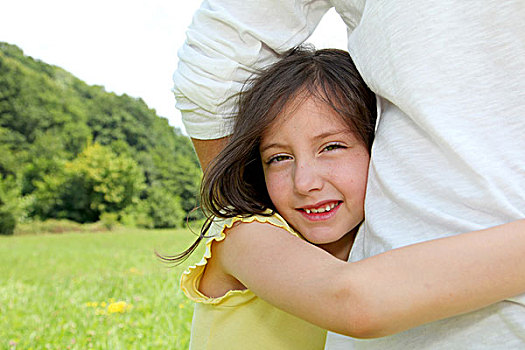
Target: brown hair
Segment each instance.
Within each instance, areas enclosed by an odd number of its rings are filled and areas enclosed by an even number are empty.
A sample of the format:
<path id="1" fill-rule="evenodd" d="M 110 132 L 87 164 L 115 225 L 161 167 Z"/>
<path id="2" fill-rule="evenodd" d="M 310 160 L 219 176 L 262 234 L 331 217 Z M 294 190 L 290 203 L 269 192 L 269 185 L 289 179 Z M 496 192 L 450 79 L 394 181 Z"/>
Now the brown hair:
<path id="1" fill-rule="evenodd" d="M 311 46 L 302 46 L 285 53 L 279 61 L 263 70 L 255 77 L 248 81 L 238 98 L 238 111 L 234 117 L 232 134 L 227 145 L 213 161 L 205 173 L 201 186 L 201 204 L 208 218 L 203 226 L 199 237 L 192 246 L 179 255 L 165 259 L 174 262 L 181 262 L 194 251 L 208 230 L 214 217 L 228 218 L 238 216 L 249 216 L 255 214 L 264 214 L 267 209 L 275 210 L 267 191 L 259 151 L 259 145 L 263 133 L 274 121 L 288 104 L 298 98 L 315 98 L 331 107 L 354 134 L 370 150 L 373 141 L 376 118 L 376 104 L 375 95 L 369 89 L 359 74 L 347 52 L 335 49 L 314 50 Z"/>

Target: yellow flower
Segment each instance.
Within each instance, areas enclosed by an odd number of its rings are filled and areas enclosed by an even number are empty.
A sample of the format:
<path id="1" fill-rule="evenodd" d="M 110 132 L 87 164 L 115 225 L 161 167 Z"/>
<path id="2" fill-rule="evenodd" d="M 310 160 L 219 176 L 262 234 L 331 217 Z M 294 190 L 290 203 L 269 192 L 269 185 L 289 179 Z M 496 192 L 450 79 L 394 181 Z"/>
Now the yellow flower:
<path id="1" fill-rule="evenodd" d="M 100 303 L 100 306 L 104 308 L 105 306 L 106 308 L 107 303 L 106 305 L 106 301 L 105 303 L 104 301 Z"/>
<path id="2" fill-rule="evenodd" d="M 132 308 L 132 306 L 128 304 L 124 301 L 117 301 L 119 302 L 114 302 L 109 304 L 107 309 L 109 314 L 114 313 L 123 313 Z"/>

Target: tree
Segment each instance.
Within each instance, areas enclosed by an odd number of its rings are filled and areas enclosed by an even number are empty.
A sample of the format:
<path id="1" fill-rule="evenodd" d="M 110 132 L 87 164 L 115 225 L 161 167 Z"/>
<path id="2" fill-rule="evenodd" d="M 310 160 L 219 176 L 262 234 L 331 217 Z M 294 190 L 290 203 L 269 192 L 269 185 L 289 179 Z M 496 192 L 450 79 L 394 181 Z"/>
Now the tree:
<path id="1" fill-rule="evenodd" d="M 89 146 L 74 160 L 65 163 L 63 177 L 58 177 L 54 174 L 46 175 L 42 181 L 38 182 L 38 190 L 36 194 L 40 202 L 50 203 L 43 212 L 47 217 L 65 218 L 80 222 L 92 222 L 97 221 L 102 213 L 118 213 L 139 200 L 139 196 L 144 187 L 144 178 L 141 170 L 133 159 L 125 155 L 115 155 L 110 148 L 95 143 Z"/>
<path id="2" fill-rule="evenodd" d="M 67 218 L 83 222 L 96 220 L 104 212 L 114 212 L 130 207 L 128 195 L 123 193 L 133 192 L 132 198 L 138 198 L 140 193 L 141 205 L 136 207 L 145 223 L 149 221 L 153 225 L 175 225 L 175 220 L 151 216 L 155 200 L 162 193 L 162 201 L 168 197 L 166 208 L 173 204 L 172 212 L 178 212 L 177 206 L 182 206 L 186 216 L 196 205 L 201 172 L 196 155 L 188 138 L 177 129 L 170 126 L 167 120 L 160 117 L 139 98 L 107 92 L 102 86 L 90 86 L 59 67 L 53 66 L 27 56 L 16 46 L 0 42 L 0 177 L 13 176 L 21 185 L 20 195 L 32 198 L 28 217 L 51 218 Z M 111 176 L 126 177 L 126 171 L 113 168 L 123 167 L 130 162 L 135 165 L 127 170 L 138 174 L 134 179 L 143 180 L 147 189 L 140 191 L 121 189 L 135 186 L 124 183 L 116 183 Z M 103 163 L 102 158 L 110 159 L 109 163 Z M 159 212 L 164 210 L 159 207 L 155 211 Z M 95 164 L 98 158 L 101 165 Z M 100 179 L 108 183 L 99 183 Z"/>

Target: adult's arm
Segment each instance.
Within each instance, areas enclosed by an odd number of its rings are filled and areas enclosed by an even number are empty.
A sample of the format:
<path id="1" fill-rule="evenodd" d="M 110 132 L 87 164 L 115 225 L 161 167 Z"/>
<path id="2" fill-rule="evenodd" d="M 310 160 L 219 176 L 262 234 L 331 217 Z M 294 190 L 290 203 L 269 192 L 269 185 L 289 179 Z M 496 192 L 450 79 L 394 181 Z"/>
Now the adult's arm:
<path id="1" fill-rule="evenodd" d="M 311 34 L 323 16 L 332 6 L 328 0 L 242 0 L 205 0 L 194 15 L 192 24 L 187 28 L 185 44 L 178 51 L 179 60 L 178 67 L 174 74 L 174 93 L 177 100 L 177 107 L 181 112 L 186 131 L 191 138 L 199 140 L 219 139 L 230 134 L 228 119 L 235 110 L 235 96 L 241 89 L 244 82 L 260 68 L 274 62 L 280 54 L 304 42 Z M 204 148 L 209 149 L 204 141 Z M 197 150 L 200 157 L 202 152 Z"/>
<path id="2" fill-rule="evenodd" d="M 416 244 L 393 250 L 353 263 L 346 263 L 276 227 L 258 223 L 243 224 L 232 228 L 228 234 L 228 238 L 215 246 L 215 253 L 225 273 L 234 277 L 261 298 L 284 310 L 329 330 L 355 337 L 368 338 L 389 335 L 429 322 L 475 310 L 525 292 L 525 220 L 521 220 L 492 228 Z"/>
<path id="3" fill-rule="evenodd" d="M 219 153 L 225 145 L 227 141 L 227 137 L 223 137 L 223 138 L 207 140 L 201 140 L 192 138 L 191 140 L 198 157 L 202 170 L 205 171 L 210 163 Z"/>

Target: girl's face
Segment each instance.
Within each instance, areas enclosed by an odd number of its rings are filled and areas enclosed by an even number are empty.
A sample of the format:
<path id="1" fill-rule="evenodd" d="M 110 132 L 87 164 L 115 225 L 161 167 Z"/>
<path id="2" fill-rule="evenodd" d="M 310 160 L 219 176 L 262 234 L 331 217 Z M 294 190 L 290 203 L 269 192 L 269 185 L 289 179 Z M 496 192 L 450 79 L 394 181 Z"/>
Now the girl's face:
<path id="1" fill-rule="evenodd" d="M 369 154 L 366 146 L 353 135 L 335 112 L 328 106 L 312 98 L 307 98 L 296 105 L 292 102 L 263 134 L 260 146 L 260 151 L 268 193 L 277 211 L 298 231 L 310 242 L 322 246 L 329 251 L 340 250 L 344 245 L 349 248 L 358 225 L 364 219 L 364 201 L 369 161 Z"/>

